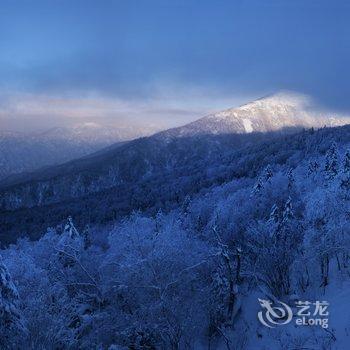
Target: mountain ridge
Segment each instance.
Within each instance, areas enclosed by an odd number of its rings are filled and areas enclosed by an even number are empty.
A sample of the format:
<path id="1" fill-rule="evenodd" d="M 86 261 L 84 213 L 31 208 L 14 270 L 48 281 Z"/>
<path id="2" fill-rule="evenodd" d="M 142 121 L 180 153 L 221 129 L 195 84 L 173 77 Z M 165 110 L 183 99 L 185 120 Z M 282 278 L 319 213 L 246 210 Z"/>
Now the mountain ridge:
<path id="1" fill-rule="evenodd" d="M 57 127 L 42 131 L 28 132 L 0 131 L 0 180 L 15 174 L 31 172 L 41 168 L 60 164 L 89 155 L 117 143 L 124 142 L 145 135 L 149 135 L 157 130 L 153 128 L 146 129 L 130 127 L 117 128 L 88 123 L 84 123 L 70 127 Z"/>
<path id="2" fill-rule="evenodd" d="M 211 134 L 226 133 L 268 132 L 289 128 L 304 128 L 331 126 L 340 126 L 350 123 L 350 117 L 327 111 L 317 110 L 312 100 L 309 96 L 290 92 L 281 92 L 275 94 L 269 95 L 244 104 L 238 107 L 229 108 L 216 113 L 210 114 L 190 123 L 180 127 L 167 130 L 159 133 L 168 136 L 187 136 L 194 133 L 207 133 Z M 335 115 L 331 117 L 324 117 L 327 113 Z"/>
<path id="3" fill-rule="evenodd" d="M 134 183 L 151 175 L 158 171 L 171 170 L 197 160 L 214 159 L 224 153 L 233 149 L 237 149 L 245 145 L 271 139 L 282 134 L 292 133 L 305 128 L 343 125 L 349 123 L 349 118 L 338 118 L 320 117 L 316 112 L 305 110 L 308 103 L 307 98 L 294 95 L 276 95 L 257 100 L 237 108 L 228 109 L 199 119 L 181 127 L 165 130 L 148 137 L 141 138 L 118 145 L 97 153 L 87 156 L 56 166 L 50 167 L 31 173 L 17 176 L 0 182 L 0 208 L 8 210 L 24 207 L 48 204 L 79 197 L 98 192 L 124 183 Z"/>
<path id="4" fill-rule="evenodd" d="M 333 135 L 348 135 L 349 126 L 338 128 L 323 128 L 321 119 L 317 120 L 314 130 L 296 123 L 280 124 L 281 128 L 270 132 L 247 131 L 240 125 L 231 132 L 228 128 L 222 127 L 220 121 L 237 109 L 215 113 L 214 121 L 219 117 L 219 128 L 208 131 L 207 116 L 193 123 L 196 127 L 190 126 L 187 135 L 181 132 L 181 128 L 170 129 L 148 137 L 141 138 L 118 145 L 113 145 L 108 149 L 56 166 L 48 167 L 39 171 L 14 178 L 10 181 L 1 181 L 0 192 L 0 228 L 18 237 L 18 229 L 25 230 L 30 227 L 39 233 L 44 226 L 56 225 L 68 215 L 73 215 L 83 221 L 98 220 L 105 222 L 130 214 L 130 210 L 144 210 L 163 205 L 172 206 L 181 202 L 186 195 L 202 188 L 210 187 L 214 183 L 241 176 L 248 173 L 256 176 L 257 171 L 267 162 L 261 152 L 262 159 L 249 157 L 252 149 L 255 154 L 261 149 L 268 153 L 272 159 L 278 154 L 277 149 L 284 149 L 273 162 L 283 162 L 294 152 L 301 152 L 310 138 L 314 144 L 321 141 L 324 134 L 328 139 Z M 338 120 L 334 123 L 331 117 L 325 119 L 331 124 L 348 123 L 348 119 Z M 300 119 L 293 117 L 292 122 Z M 292 110 L 288 106 L 287 113 Z M 286 142 L 290 145 L 286 148 Z"/>

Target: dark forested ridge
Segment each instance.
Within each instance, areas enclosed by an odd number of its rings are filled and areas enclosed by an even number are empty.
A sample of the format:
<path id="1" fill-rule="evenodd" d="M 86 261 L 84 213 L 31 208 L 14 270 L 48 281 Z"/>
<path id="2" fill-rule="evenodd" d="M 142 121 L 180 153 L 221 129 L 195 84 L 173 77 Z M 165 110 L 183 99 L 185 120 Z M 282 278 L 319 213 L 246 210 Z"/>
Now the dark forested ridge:
<path id="1" fill-rule="evenodd" d="M 160 132 L 150 137 L 141 138 L 80 159 L 69 162 L 64 164 L 9 178 L 0 182 L 0 208 L 4 210 L 10 210 L 44 205 L 77 198 L 122 184 L 135 182 L 154 175 L 159 172 L 172 171 L 176 168 L 193 167 L 197 161 L 207 160 L 210 162 L 228 152 L 238 148 L 280 135 L 291 133 L 305 128 L 343 125 L 349 123 L 349 119 L 340 116 L 336 118 L 326 116 L 315 111 L 309 106 L 310 101 L 304 96 L 291 94 L 276 94 L 252 102 L 237 108 L 228 109 L 202 118 L 186 125 Z"/>
<path id="2" fill-rule="evenodd" d="M 163 138 L 140 139 L 107 152 L 75 161 L 27 176 L 24 183 L 7 184 L 2 191 L 2 204 L 1 221 L 4 229 L 7 233 L 21 230 L 35 232 L 48 226 L 57 224 L 70 213 L 80 222 L 105 223 L 116 219 L 130 213 L 134 210 L 151 211 L 157 208 L 171 208 L 177 206 L 186 195 L 194 194 L 202 188 L 206 188 L 236 176 L 241 176 L 242 169 L 235 164 L 240 156 L 239 151 L 250 145 L 262 143 L 266 139 L 276 138 L 281 134 L 268 134 L 258 133 L 246 135 L 205 135 L 189 138 L 173 139 L 165 142 Z"/>
<path id="3" fill-rule="evenodd" d="M 129 214 L 134 210 L 139 210 L 152 213 L 159 208 L 167 209 L 176 207 L 188 195 L 195 194 L 201 190 L 236 177 L 254 177 L 263 163 L 267 164 L 269 156 L 272 162 L 283 162 L 296 156 L 290 148 L 289 143 L 296 139 L 306 138 L 305 132 L 293 138 L 293 134 L 307 127 L 325 125 L 341 125 L 347 122 L 346 118 L 337 119 L 318 116 L 305 109 L 303 100 L 298 96 L 277 95 L 255 101 L 236 109 L 231 109 L 208 116 L 181 127 L 167 130 L 151 136 L 115 145 L 107 149 L 88 156 L 59 165 L 11 177 L 0 182 L 0 227 L 3 242 L 11 242 L 20 236 L 39 237 L 42 230 L 51 225 L 55 226 L 69 215 L 73 213 L 78 224 L 86 222 L 105 224 Z M 303 141 L 299 141 L 298 152 L 305 152 Z M 310 137 L 308 147 L 315 148 L 316 141 Z M 260 152 L 260 148 L 267 151 L 265 155 Z"/>
<path id="4" fill-rule="evenodd" d="M 269 133 L 215 135 L 203 135 L 194 137 L 168 140 L 150 138 L 140 139 L 108 152 L 49 169 L 45 173 L 32 174 L 33 178 L 25 182 L 13 185 L 2 190 L 0 221 L 3 242 L 11 242 L 19 236 L 27 235 L 38 238 L 46 227 L 57 225 L 69 215 L 74 215 L 77 224 L 92 223 L 107 223 L 129 214 L 135 210 L 153 213 L 159 209 L 169 210 L 177 207 L 186 197 L 236 178 L 253 179 L 266 164 L 296 166 L 302 159 L 316 157 L 324 151 L 334 138 L 345 143 L 349 135 L 349 126 L 335 128 L 325 128 L 318 130 L 311 129 L 291 134 Z M 18 208 L 16 202 L 12 207 L 13 197 L 22 199 Z M 112 169 L 120 169 L 112 175 Z"/>
<path id="5" fill-rule="evenodd" d="M 104 126 L 94 123 L 83 123 L 68 127 L 58 127 L 49 129 L 44 131 L 28 132 L 13 132 L 0 130 L 0 180 L 10 180 L 16 175 L 22 177 L 18 174 L 25 172 L 30 172 L 50 166 L 63 163 L 98 151 L 116 143 L 120 143 L 143 136 L 151 134 L 159 130 L 149 127 L 137 128 L 132 126 L 126 127 Z"/>

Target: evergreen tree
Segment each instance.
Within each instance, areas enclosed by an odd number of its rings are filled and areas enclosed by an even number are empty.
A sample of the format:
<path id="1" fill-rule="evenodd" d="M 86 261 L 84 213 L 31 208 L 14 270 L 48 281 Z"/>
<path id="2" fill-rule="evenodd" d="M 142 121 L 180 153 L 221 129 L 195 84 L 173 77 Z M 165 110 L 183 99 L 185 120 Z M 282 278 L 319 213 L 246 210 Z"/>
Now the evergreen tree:
<path id="1" fill-rule="evenodd" d="M 252 195 L 254 195 L 258 194 L 267 182 L 273 177 L 273 173 L 271 168 L 270 165 L 268 165 L 261 174 L 258 179 L 254 186 L 252 191 Z"/>
<path id="2" fill-rule="evenodd" d="M 219 267 L 218 272 L 215 279 L 216 283 L 216 287 L 221 288 L 221 299 L 220 303 L 224 302 L 227 314 L 226 319 L 231 321 L 234 314 L 234 310 L 238 291 L 238 282 L 239 276 L 234 274 L 234 266 L 228 245 L 223 242 L 217 229 L 215 225 L 213 228 L 213 232 L 216 236 L 218 247 Z M 240 255 L 242 250 L 240 249 L 236 251 Z"/>
<path id="3" fill-rule="evenodd" d="M 22 321 L 18 306 L 19 302 L 19 296 L 16 288 L 6 267 L 3 262 L 1 255 L 0 258 L 0 349 L 17 349 L 21 341 L 24 337 L 26 333 L 26 329 Z"/>
<path id="4" fill-rule="evenodd" d="M 83 249 L 85 244 L 83 238 L 75 227 L 71 216 L 69 216 L 66 223 L 62 234 L 60 239 L 58 243 L 59 259 L 64 267 L 70 266 L 74 266 L 76 258 Z"/>
<path id="5" fill-rule="evenodd" d="M 341 187 L 347 190 L 350 189 L 350 151 L 348 150 L 347 150 L 344 156 L 343 163 L 341 181 Z"/>
<path id="6" fill-rule="evenodd" d="M 190 210 L 191 201 L 191 197 L 188 195 L 187 194 L 183 202 L 181 207 L 184 214 L 188 214 Z"/>
<path id="7" fill-rule="evenodd" d="M 80 235 L 75 227 L 71 216 L 69 216 L 65 225 L 63 233 L 63 236 L 68 237 L 72 239 L 79 237 Z"/>
<path id="8" fill-rule="evenodd" d="M 271 210 L 270 217 L 269 215 L 269 219 L 268 221 L 272 223 L 278 223 L 279 221 L 279 209 L 277 205 L 275 204 L 274 204 Z"/>
<path id="9" fill-rule="evenodd" d="M 161 209 L 159 209 L 155 217 L 155 232 L 156 236 L 159 235 L 159 234 L 161 231 L 163 223 L 163 213 Z"/>
<path id="10" fill-rule="evenodd" d="M 273 177 L 273 173 L 271 168 L 270 165 L 267 165 L 267 166 L 264 171 L 263 174 L 265 183 L 271 178 Z"/>
<path id="11" fill-rule="evenodd" d="M 350 173 L 350 150 L 347 150 L 344 156 L 343 165 L 343 170 L 342 168 L 343 173 Z"/>
<path id="12" fill-rule="evenodd" d="M 262 189 L 263 188 L 263 184 L 261 178 L 259 177 L 253 188 L 251 195 L 255 195 L 259 193 Z"/>
<path id="13" fill-rule="evenodd" d="M 289 190 L 292 189 L 293 186 L 295 182 L 293 171 L 293 170 L 291 167 L 288 171 L 287 175 L 288 179 L 288 188 Z"/>
<path id="14" fill-rule="evenodd" d="M 270 216 L 269 217 L 268 222 L 270 233 L 270 237 L 274 236 L 280 224 L 280 211 L 277 205 L 275 204 L 274 204 L 271 210 Z"/>
<path id="15" fill-rule="evenodd" d="M 337 144 L 333 141 L 326 155 L 325 168 L 324 167 L 325 175 L 325 176 L 327 180 L 331 180 L 335 178 L 337 176 L 338 172 L 338 151 Z"/>
<path id="16" fill-rule="evenodd" d="M 287 201 L 286 201 L 283 213 L 282 220 L 283 223 L 287 223 L 288 222 L 294 218 L 294 216 L 292 208 L 292 202 L 291 197 L 288 197 Z"/>
<path id="17" fill-rule="evenodd" d="M 90 228 L 90 226 L 88 225 L 86 225 L 82 234 L 82 236 L 84 243 L 84 249 L 86 249 L 90 247 L 91 245 Z"/>
<path id="18" fill-rule="evenodd" d="M 272 265 L 273 275 L 270 280 L 275 294 L 281 296 L 290 292 L 291 282 L 291 265 L 297 248 L 301 242 L 300 228 L 298 228 L 294 219 L 294 215 L 292 207 L 292 201 L 289 196 L 283 208 L 282 216 L 279 219 L 274 237 L 274 242 L 270 250 Z"/>

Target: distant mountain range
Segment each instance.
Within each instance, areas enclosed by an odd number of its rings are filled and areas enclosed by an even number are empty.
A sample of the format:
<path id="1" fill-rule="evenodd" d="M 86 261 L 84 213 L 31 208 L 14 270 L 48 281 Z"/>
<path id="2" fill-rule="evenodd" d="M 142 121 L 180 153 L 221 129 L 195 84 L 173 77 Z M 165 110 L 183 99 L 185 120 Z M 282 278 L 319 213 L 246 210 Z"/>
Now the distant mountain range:
<path id="1" fill-rule="evenodd" d="M 0 179 L 4 178 L 12 174 L 15 174 L 32 171 L 42 167 L 63 163 L 86 155 L 94 152 L 115 143 L 124 141 L 151 134 L 158 130 L 154 128 L 134 127 L 118 127 L 104 126 L 94 123 L 84 123 L 70 128 L 66 127 L 59 127 L 40 132 L 25 133 L 4 131 L 0 131 Z"/>
<path id="2" fill-rule="evenodd" d="M 254 147 L 255 156 L 264 142 L 271 146 L 276 139 L 280 139 L 303 129 L 318 128 L 346 125 L 350 123 L 350 119 L 342 116 L 324 114 L 312 108 L 310 103 L 306 97 L 293 94 L 278 94 L 261 99 L 237 108 L 229 109 L 200 119 L 184 126 L 163 131 L 150 136 L 111 146 L 107 149 L 60 165 L 49 167 L 30 173 L 13 176 L 0 182 L 0 209 L 5 213 L 0 218 L 8 231 L 33 224 L 33 220 L 43 226 L 55 223 L 71 214 L 78 218 L 88 216 L 87 221 L 107 222 L 138 208 L 144 210 L 160 203 L 169 203 L 182 200 L 184 195 L 204 186 L 210 186 L 210 181 L 221 181 L 225 178 L 239 177 L 242 172 L 250 172 L 255 176 L 261 164 L 255 159 L 253 163 L 246 160 L 242 164 L 241 155 L 245 153 L 249 157 L 249 147 Z M 23 223 L 18 223 L 20 216 Z M 160 200 L 166 194 L 170 195 Z M 220 172 L 216 170 L 226 168 Z"/>

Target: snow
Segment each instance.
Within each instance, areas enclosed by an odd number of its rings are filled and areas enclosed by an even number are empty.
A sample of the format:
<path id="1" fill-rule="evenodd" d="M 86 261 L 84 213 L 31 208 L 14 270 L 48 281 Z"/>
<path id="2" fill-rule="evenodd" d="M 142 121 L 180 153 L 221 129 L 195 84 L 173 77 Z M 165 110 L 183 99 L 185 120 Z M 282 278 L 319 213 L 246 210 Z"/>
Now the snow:
<path id="1" fill-rule="evenodd" d="M 210 134 L 212 135 L 234 133 L 233 134 L 257 132 L 267 132 L 292 128 L 295 127 L 312 128 L 320 128 L 326 126 L 339 126 L 349 124 L 350 120 L 349 116 L 342 115 L 336 112 L 332 112 L 323 110 L 313 102 L 311 98 L 305 95 L 288 92 L 282 92 L 253 101 L 238 107 L 230 108 L 204 117 L 181 127 L 167 130 L 161 133 L 161 135 L 171 135 L 172 137 L 183 136 L 193 136 L 201 134 Z"/>
<path id="2" fill-rule="evenodd" d="M 243 118 L 245 119 L 241 120 L 243 121 L 243 124 L 246 132 L 249 133 L 253 132 L 252 122 L 248 119 Z"/>
<path id="3" fill-rule="evenodd" d="M 98 342 L 105 350 L 113 342 L 118 343 L 109 348 L 145 348 L 140 344 L 150 344 L 147 348 L 170 348 L 207 350 L 209 343 L 212 349 L 270 350 L 289 349 L 347 349 L 350 339 L 350 286 L 348 214 L 350 210 L 350 200 L 347 185 L 350 181 L 349 128 L 323 129 L 267 141 L 234 151 L 217 137 L 208 139 L 208 150 L 202 148 L 204 138 L 198 143 L 178 140 L 177 149 L 172 149 L 174 138 L 209 130 L 212 134 L 274 130 L 300 123 L 294 106 L 283 103 L 277 104 L 272 98 L 251 103 L 241 109 L 231 110 L 178 129 L 150 147 L 143 143 L 122 151 L 122 164 L 114 160 L 99 172 L 81 172 L 71 177 L 51 178 L 50 188 L 44 180 L 19 190 L 4 192 L 9 203 L 23 201 L 29 208 L 34 193 L 41 206 L 51 188 L 56 191 L 52 198 L 63 205 L 65 198 L 75 198 L 76 193 L 99 193 L 74 202 L 74 212 L 89 210 L 88 215 L 78 214 L 78 225 L 90 224 L 90 217 L 96 217 L 97 227 L 80 235 L 69 216 L 66 225 L 51 230 L 37 242 L 22 240 L 3 251 L 10 274 L 0 273 L 0 304 L 8 308 L 23 305 L 20 311 L 31 336 L 63 340 L 77 348 L 97 348 Z M 330 303 L 327 318 L 308 318 L 314 322 L 307 324 L 298 315 L 297 301 L 309 301 L 313 305 L 323 301 Z M 270 303 L 259 304 L 259 299 L 273 302 L 274 306 L 284 305 L 285 310 L 293 310 L 293 316 L 271 328 L 259 322 L 257 315 L 274 315 L 267 312 Z M 139 194 L 129 203 L 116 185 L 124 180 L 127 196 L 134 188 Z M 8 297 L 7 283 L 11 275 L 20 299 Z M 147 207 L 148 212 L 135 212 L 129 217 L 112 211 L 120 205 L 126 215 L 139 206 Z M 118 172 L 131 169 L 138 175 L 123 178 Z M 104 227 L 107 212 L 117 219 L 110 218 L 111 225 Z M 192 161 L 189 144 L 196 153 L 197 163 Z M 182 170 L 172 178 L 170 172 L 180 165 Z M 251 173 L 251 163 L 256 169 L 255 179 Z M 226 160 L 217 156 L 217 150 L 226 156 Z M 58 288 L 62 298 L 53 298 Z M 82 191 L 84 178 L 90 181 Z M 58 328 L 66 332 L 55 337 Z M 255 134 L 241 138 L 254 140 Z M 151 187 L 144 186 L 152 176 Z M 33 220 L 43 220 L 31 213 Z M 56 348 L 62 346 L 47 346 L 41 348 Z M 312 163 L 312 174 L 308 171 Z"/>

